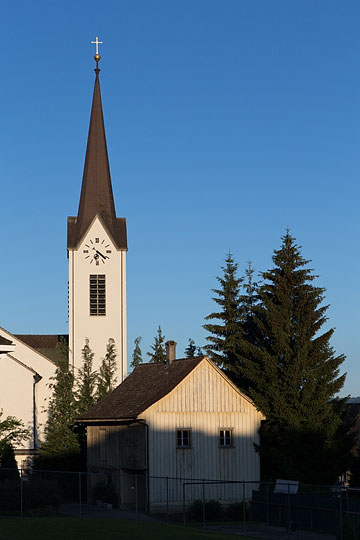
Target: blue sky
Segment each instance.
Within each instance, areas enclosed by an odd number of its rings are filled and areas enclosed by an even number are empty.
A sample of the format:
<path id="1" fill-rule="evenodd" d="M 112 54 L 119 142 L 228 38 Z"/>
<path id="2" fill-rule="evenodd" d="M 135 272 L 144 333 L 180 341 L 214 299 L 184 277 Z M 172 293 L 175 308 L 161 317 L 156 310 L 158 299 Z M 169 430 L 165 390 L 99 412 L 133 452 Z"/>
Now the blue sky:
<path id="1" fill-rule="evenodd" d="M 1 271 L 1 325 L 14 333 L 67 333 L 67 287 L 66 218 L 77 214 L 94 78 L 94 47 L 90 42 L 97 36 L 103 41 L 100 80 L 113 186 L 118 216 L 128 218 L 128 344 L 130 357 L 135 337 L 141 335 L 144 358 L 160 323 L 167 338 L 178 341 L 178 355 L 182 355 L 190 336 L 200 345 L 205 344 L 204 317 L 215 309 L 211 294 L 226 253 L 230 250 L 243 268 L 250 259 L 258 272 L 271 268 L 273 252 L 288 226 L 318 277 L 317 284 L 326 288 L 329 327 L 336 327 L 332 343 L 336 351 L 348 357 L 342 368 L 349 373 L 343 394 L 360 395 L 359 332 L 359 227 L 360 117 L 359 38 L 360 6 L 358 2 L 309 1 L 151 0 L 54 2 L 48 1 L 2 3 L 1 166 L 1 199 L 0 226 L 3 233 Z"/>

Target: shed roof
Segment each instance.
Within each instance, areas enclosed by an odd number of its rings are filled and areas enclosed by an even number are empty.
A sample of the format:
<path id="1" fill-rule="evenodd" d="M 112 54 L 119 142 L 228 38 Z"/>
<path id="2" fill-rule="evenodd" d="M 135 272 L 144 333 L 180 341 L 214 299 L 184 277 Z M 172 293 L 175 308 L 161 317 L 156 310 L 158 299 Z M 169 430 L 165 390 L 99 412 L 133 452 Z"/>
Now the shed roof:
<path id="1" fill-rule="evenodd" d="M 158 401 L 174 389 L 206 356 L 201 356 L 196 358 L 184 359 L 177 359 L 171 364 L 157 363 L 143 364 L 138 366 L 134 370 L 109 396 L 80 416 L 79 421 L 84 422 L 88 421 L 109 420 L 134 419 L 149 407 Z"/>

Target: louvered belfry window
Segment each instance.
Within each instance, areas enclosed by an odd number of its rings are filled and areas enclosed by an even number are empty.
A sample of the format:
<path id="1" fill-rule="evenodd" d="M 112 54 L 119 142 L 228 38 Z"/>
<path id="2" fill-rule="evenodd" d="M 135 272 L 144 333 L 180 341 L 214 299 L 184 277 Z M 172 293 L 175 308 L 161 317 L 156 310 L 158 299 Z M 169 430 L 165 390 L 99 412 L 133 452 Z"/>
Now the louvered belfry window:
<path id="1" fill-rule="evenodd" d="M 106 314 L 106 288 L 105 275 L 101 274 L 91 274 L 90 277 L 90 315 L 93 316 L 99 315 L 104 317 Z"/>

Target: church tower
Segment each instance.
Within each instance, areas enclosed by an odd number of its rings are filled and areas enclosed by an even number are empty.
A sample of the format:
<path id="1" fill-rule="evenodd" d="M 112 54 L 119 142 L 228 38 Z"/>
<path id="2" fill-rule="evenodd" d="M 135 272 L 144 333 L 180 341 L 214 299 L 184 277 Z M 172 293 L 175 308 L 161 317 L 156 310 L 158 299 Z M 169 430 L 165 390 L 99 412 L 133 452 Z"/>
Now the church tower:
<path id="1" fill-rule="evenodd" d="M 69 353 L 70 365 L 79 368 L 82 364 L 81 350 L 84 346 L 86 338 L 89 338 L 89 344 L 94 354 L 93 369 L 99 369 L 101 360 L 105 355 L 109 338 L 114 338 L 117 355 L 118 370 L 117 377 L 118 385 L 126 377 L 127 365 L 126 342 L 126 256 L 127 246 L 126 219 L 116 217 L 108 157 L 101 98 L 98 65 L 100 58 L 97 50 L 94 57 L 96 62 L 96 73 L 88 137 L 80 200 L 77 217 L 68 217 L 68 231 L 67 244 L 69 263 Z M 96 48 L 99 43 L 96 37 Z"/>

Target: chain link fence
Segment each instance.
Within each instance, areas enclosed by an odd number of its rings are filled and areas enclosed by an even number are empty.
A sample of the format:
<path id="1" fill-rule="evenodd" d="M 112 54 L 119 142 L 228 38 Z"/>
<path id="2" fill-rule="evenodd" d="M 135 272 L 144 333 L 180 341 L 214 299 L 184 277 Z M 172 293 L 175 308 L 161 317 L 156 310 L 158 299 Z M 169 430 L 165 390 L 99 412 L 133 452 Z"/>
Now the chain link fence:
<path id="1" fill-rule="evenodd" d="M 185 527 L 191 522 L 207 527 L 215 522 L 235 523 L 245 535 L 250 524 L 259 523 L 282 527 L 289 533 L 299 530 L 317 531 L 334 535 L 339 540 L 360 540 L 360 490 L 336 486 L 298 485 L 294 492 L 293 483 L 283 482 L 280 492 L 274 483 L 181 478 L 148 476 L 138 471 L 133 474 L 124 474 L 119 471 L 77 472 L 22 470 L 0 468 L 0 517 L 52 516 L 62 514 L 65 505 L 71 505 L 73 514 L 81 518 L 93 512 L 108 510 L 112 508 L 134 512 L 135 519 L 142 513 L 152 513 L 161 519 L 181 521 Z"/>

